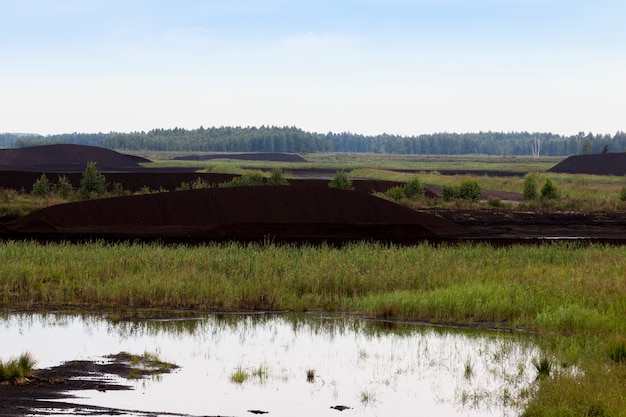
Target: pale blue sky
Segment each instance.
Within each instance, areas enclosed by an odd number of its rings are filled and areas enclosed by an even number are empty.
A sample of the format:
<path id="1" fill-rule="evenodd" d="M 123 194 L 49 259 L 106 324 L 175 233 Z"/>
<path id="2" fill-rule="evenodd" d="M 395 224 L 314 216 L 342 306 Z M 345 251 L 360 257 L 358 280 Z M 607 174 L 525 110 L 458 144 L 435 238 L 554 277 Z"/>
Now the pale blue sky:
<path id="1" fill-rule="evenodd" d="M 611 134 L 626 129 L 626 0 L 135 0 L 0 0 L 0 132 L 29 132 L 42 133 L 132 131 L 179 127 L 287 125 L 317 132 L 385 133 L 407 135 L 438 132 L 537 131 L 572 134 L 580 131 Z"/>

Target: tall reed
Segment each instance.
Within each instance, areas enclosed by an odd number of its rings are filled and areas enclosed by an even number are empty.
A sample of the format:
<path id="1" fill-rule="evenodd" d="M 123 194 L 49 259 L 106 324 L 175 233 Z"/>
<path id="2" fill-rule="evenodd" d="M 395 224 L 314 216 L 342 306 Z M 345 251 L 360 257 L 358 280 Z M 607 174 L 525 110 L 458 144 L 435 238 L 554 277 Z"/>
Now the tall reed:
<path id="1" fill-rule="evenodd" d="M 43 245 L 31 242 L 5 242 L 0 245 L 0 306 L 21 308 L 54 307 L 121 309 L 157 308 L 191 308 L 203 310 L 326 310 L 352 312 L 390 318 L 421 320 L 443 323 L 461 323 L 560 332 L 613 332 L 626 330 L 622 318 L 626 312 L 626 265 L 623 261 L 626 248 L 599 245 L 586 246 L 567 243 L 496 248 L 485 245 L 432 246 L 428 244 L 406 247 L 361 243 L 335 248 L 327 246 L 282 246 L 270 244 L 212 244 L 200 246 L 167 246 L 156 244 L 110 244 L 98 242 L 78 246 L 67 243 Z"/>

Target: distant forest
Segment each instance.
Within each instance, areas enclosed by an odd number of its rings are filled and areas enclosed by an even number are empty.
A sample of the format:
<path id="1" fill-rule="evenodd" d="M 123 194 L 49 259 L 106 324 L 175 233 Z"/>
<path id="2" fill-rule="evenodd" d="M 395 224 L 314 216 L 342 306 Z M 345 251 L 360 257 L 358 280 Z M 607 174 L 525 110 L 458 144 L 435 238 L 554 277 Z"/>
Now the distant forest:
<path id="1" fill-rule="evenodd" d="M 0 147 L 20 147 L 56 143 L 79 144 L 97 146 L 118 150 L 133 151 L 151 150 L 155 151 L 260 152 L 309 153 L 339 152 L 348 153 L 431 154 L 460 155 L 471 154 L 509 156 L 567 156 L 576 154 L 608 152 L 623 152 L 626 148 L 626 132 L 620 131 L 613 135 L 597 135 L 581 132 L 575 135 L 567 136 L 545 133 L 513 132 L 446 133 L 426 134 L 414 136 L 402 136 L 385 134 L 368 136 L 345 132 L 324 134 L 307 132 L 295 127 L 218 127 L 191 129 L 156 129 L 146 132 L 120 133 L 76 133 L 46 136 L 19 134 L 0 134 Z"/>

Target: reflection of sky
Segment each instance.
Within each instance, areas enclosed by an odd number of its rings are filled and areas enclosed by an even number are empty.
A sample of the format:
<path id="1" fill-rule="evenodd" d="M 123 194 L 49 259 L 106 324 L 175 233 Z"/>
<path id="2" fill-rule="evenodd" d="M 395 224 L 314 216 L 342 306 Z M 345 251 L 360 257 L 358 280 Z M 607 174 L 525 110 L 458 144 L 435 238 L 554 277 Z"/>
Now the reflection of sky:
<path id="1" fill-rule="evenodd" d="M 404 326 L 397 332 L 376 330 L 363 321 L 349 319 L 299 318 L 284 316 L 219 320 L 214 316 L 201 317 L 195 321 L 172 321 L 111 324 L 94 316 L 68 316 L 12 315 L 0 321 L 0 340 L 12 342 L 0 344 L 0 358 L 7 359 L 29 350 L 38 361 L 38 367 L 54 366 L 64 361 L 78 359 L 97 359 L 104 355 L 126 351 L 134 354 L 157 353 L 161 359 L 181 366 L 180 370 L 155 379 L 135 382 L 135 390 L 128 392 L 86 392 L 78 402 L 119 408 L 207 415 L 250 415 L 248 409 L 265 410 L 276 416 L 287 415 L 310 416 L 337 415 L 329 406 L 340 404 L 354 407 L 341 415 L 388 416 L 494 416 L 507 415 L 515 410 L 501 407 L 503 394 L 507 390 L 513 395 L 533 381 L 535 374 L 530 361 L 538 352 L 531 344 L 508 334 L 474 334 Z M 238 366 L 251 373 L 260 368 L 266 369 L 268 375 L 264 378 L 253 375 L 243 384 L 231 383 L 230 376 Z M 312 384 L 306 381 L 307 369 L 314 369 L 317 376 Z M 472 378 L 464 376 L 467 363 L 472 365 Z M 369 402 L 361 400 L 363 396 L 369 396 Z"/>

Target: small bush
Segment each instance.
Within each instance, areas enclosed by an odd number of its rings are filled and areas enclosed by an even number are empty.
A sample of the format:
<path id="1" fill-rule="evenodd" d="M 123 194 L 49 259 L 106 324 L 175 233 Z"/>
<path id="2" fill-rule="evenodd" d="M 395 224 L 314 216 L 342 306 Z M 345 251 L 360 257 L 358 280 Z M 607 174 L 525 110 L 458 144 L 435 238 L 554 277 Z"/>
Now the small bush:
<path id="1" fill-rule="evenodd" d="M 536 199 L 538 197 L 538 193 L 536 175 L 531 173 L 526 175 L 524 179 L 523 198 L 524 200 L 528 201 Z"/>
<path id="2" fill-rule="evenodd" d="M 459 187 L 455 185 L 449 184 L 444 184 L 442 190 L 442 195 L 445 201 L 450 201 L 459 198 Z"/>
<path id="3" fill-rule="evenodd" d="M 459 185 L 455 185 L 449 184 L 443 185 L 442 194 L 445 201 L 449 201 L 457 199 L 475 202 L 479 201 L 483 195 L 480 187 L 476 181 L 472 179 L 466 179 Z"/>
<path id="4" fill-rule="evenodd" d="M 152 192 L 152 191 L 149 187 L 149 186 L 143 185 L 139 191 L 139 194 L 151 194 Z"/>
<path id="5" fill-rule="evenodd" d="M 490 206 L 496 208 L 500 208 L 504 206 L 504 205 L 501 199 L 497 197 L 491 196 L 493 197 L 489 197 L 487 201 L 489 205 Z"/>
<path id="6" fill-rule="evenodd" d="M 352 182 L 347 174 L 343 171 L 338 171 L 329 183 L 329 187 L 344 190 L 354 190 Z"/>
<path id="7" fill-rule="evenodd" d="M 385 195 L 390 198 L 396 201 L 402 200 L 405 196 L 405 191 L 403 187 L 399 186 L 394 186 L 386 191 Z"/>
<path id="8" fill-rule="evenodd" d="M 197 190 L 198 189 L 203 189 L 210 188 L 210 184 L 207 181 L 200 177 L 198 177 L 193 181 L 191 185 L 191 189 Z"/>
<path id="9" fill-rule="evenodd" d="M 467 179 L 462 182 L 458 188 L 458 198 L 475 202 L 479 201 L 481 199 L 482 195 L 481 189 L 479 185 L 475 180 L 471 179 Z"/>
<path id="10" fill-rule="evenodd" d="M 51 189 L 50 183 L 44 172 L 34 183 L 32 189 L 32 194 L 39 197 L 48 197 Z"/>
<path id="11" fill-rule="evenodd" d="M 281 168 L 273 168 L 270 173 L 270 176 L 267 181 L 269 185 L 289 185 L 289 183 L 284 174 Z"/>
<path id="12" fill-rule="evenodd" d="M 88 162 L 80 182 L 79 192 L 83 199 L 91 199 L 103 195 L 106 191 L 106 180 L 103 174 L 98 169 L 95 162 Z"/>
<path id="13" fill-rule="evenodd" d="M 229 182 L 223 183 L 219 185 L 222 187 L 227 187 L 250 186 L 256 186 L 263 185 L 264 183 L 263 175 L 259 172 L 253 172 L 251 173 L 247 173 L 240 176 L 234 178 Z"/>
<path id="14" fill-rule="evenodd" d="M 112 185 L 112 189 L 111 193 L 115 196 L 123 196 L 125 193 L 122 183 L 116 182 Z"/>
<path id="15" fill-rule="evenodd" d="M 60 175 L 58 178 L 57 185 L 59 196 L 64 199 L 68 199 L 72 193 L 73 191 L 73 187 L 71 183 L 67 178 L 65 175 Z"/>
<path id="16" fill-rule="evenodd" d="M 541 197 L 544 199 L 555 199 L 559 198 L 560 194 L 559 190 L 558 189 L 551 180 L 552 179 L 547 178 L 541 190 Z"/>
<path id="17" fill-rule="evenodd" d="M 409 199 L 425 195 L 425 190 L 419 178 L 413 178 L 406 183 L 403 188 L 404 194 Z"/>

